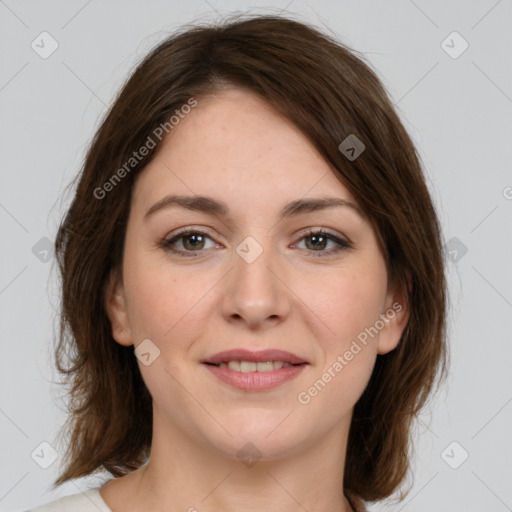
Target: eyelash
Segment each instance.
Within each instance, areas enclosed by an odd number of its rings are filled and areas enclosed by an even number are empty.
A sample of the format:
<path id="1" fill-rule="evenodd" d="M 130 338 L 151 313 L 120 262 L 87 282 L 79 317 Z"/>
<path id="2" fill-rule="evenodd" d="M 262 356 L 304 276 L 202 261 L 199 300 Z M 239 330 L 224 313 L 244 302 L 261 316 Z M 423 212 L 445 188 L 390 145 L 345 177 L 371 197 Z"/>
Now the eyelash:
<path id="1" fill-rule="evenodd" d="M 299 241 L 312 236 L 320 236 L 336 243 L 338 247 L 335 248 L 328 251 L 311 251 L 304 249 L 309 252 L 318 252 L 318 254 L 313 254 L 312 257 L 327 257 L 352 248 L 352 244 L 333 235 L 321 229 L 319 230 L 310 230 L 301 237 Z M 170 239 L 163 239 L 159 245 L 165 250 L 184 258 L 191 257 L 198 257 L 192 254 L 202 252 L 204 249 L 196 251 L 187 251 L 172 249 L 172 245 L 182 238 L 194 234 L 208 237 L 208 238 L 212 239 L 207 233 L 191 228 L 187 228 L 177 234 Z"/>

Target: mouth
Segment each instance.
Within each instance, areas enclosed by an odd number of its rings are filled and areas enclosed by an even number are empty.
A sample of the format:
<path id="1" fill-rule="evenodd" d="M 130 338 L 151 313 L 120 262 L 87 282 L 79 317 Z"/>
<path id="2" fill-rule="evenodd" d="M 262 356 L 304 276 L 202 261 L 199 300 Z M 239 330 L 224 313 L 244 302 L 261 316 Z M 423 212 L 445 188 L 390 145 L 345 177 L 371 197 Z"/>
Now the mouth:
<path id="1" fill-rule="evenodd" d="M 219 353 L 206 359 L 201 362 L 212 374 L 225 383 L 245 391 L 261 391 L 275 387 L 297 376 L 309 363 L 302 358 L 292 353 L 280 350 L 266 350 L 258 352 L 253 352 L 243 349 L 236 349 Z"/>
<path id="2" fill-rule="evenodd" d="M 228 367 L 235 371 L 249 372 L 250 371 L 259 371 L 263 372 L 297 365 L 309 364 L 306 360 L 295 354 L 286 351 L 275 349 L 270 349 L 254 352 L 242 348 L 220 352 L 201 361 L 203 363 L 223 367 Z"/>
<path id="3" fill-rule="evenodd" d="M 255 372 L 260 372 L 264 373 L 294 366 L 301 366 L 308 363 L 304 363 L 292 364 L 286 361 L 271 361 L 259 362 L 243 360 L 232 360 L 228 361 L 224 361 L 218 364 L 205 362 L 204 364 L 215 366 L 219 368 L 229 368 L 230 370 L 244 373 Z"/>

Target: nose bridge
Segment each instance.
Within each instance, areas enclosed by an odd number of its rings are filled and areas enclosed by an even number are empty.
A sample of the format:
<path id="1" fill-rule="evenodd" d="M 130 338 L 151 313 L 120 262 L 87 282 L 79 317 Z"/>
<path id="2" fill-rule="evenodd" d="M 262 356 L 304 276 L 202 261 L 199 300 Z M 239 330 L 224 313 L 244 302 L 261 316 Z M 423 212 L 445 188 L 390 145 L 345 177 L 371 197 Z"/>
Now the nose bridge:
<path id="1" fill-rule="evenodd" d="M 224 313 L 229 318 L 240 317 L 253 327 L 265 321 L 283 317 L 287 310 L 286 289 L 279 278 L 279 255 L 275 250 L 272 237 L 262 233 L 246 236 L 235 248 L 233 256 L 233 270 L 230 274 L 228 290 L 225 296 Z"/>

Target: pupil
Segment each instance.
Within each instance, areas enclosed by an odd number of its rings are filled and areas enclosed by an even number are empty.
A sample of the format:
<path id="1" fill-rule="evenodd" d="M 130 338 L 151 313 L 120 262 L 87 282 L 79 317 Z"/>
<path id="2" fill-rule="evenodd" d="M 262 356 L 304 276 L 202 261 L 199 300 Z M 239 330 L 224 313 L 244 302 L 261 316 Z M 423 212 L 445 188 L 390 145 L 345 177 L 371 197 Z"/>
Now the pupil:
<path id="1" fill-rule="evenodd" d="M 314 235 L 309 238 L 312 240 L 316 240 L 320 239 L 321 241 L 323 238 L 325 243 L 325 237 L 316 235 Z M 313 243 L 313 247 L 317 247 L 322 246 L 323 248 L 322 242 L 320 242 L 320 245 Z"/>
<path id="2" fill-rule="evenodd" d="M 188 244 L 191 239 L 196 239 L 196 242 L 199 241 L 200 244 L 201 240 L 200 239 L 203 237 L 200 235 L 196 235 L 192 234 L 194 235 L 188 235 L 185 239 L 186 242 L 185 245 L 190 245 L 193 247 L 191 248 L 196 248 L 197 246 L 193 241 L 192 244 Z M 198 238 L 199 240 L 197 240 Z"/>

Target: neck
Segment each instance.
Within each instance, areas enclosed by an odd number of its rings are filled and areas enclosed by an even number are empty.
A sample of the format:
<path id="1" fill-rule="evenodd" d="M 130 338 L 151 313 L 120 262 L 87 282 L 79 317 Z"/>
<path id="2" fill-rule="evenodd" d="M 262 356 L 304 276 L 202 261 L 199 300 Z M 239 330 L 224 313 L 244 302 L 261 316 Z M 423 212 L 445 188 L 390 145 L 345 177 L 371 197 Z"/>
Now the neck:
<path id="1" fill-rule="evenodd" d="M 295 446 L 293 453 L 259 459 L 255 448 L 243 442 L 241 453 L 236 451 L 231 455 L 192 435 L 163 422 L 162 418 L 155 409 L 151 457 L 146 465 L 124 478 L 129 485 L 121 492 L 124 500 L 121 510 L 184 511 L 192 512 L 237 511 L 295 512 L 306 510 L 318 512 L 330 511 L 351 512 L 352 508 L 342 492 L 346 448 L 350 418 L 328 432 L 321 432 L 316 438 L 311 434 L 309 446 Z M 121 505 L 119 500 L 107 492 L 104 496 L 108 503 Z"/>

